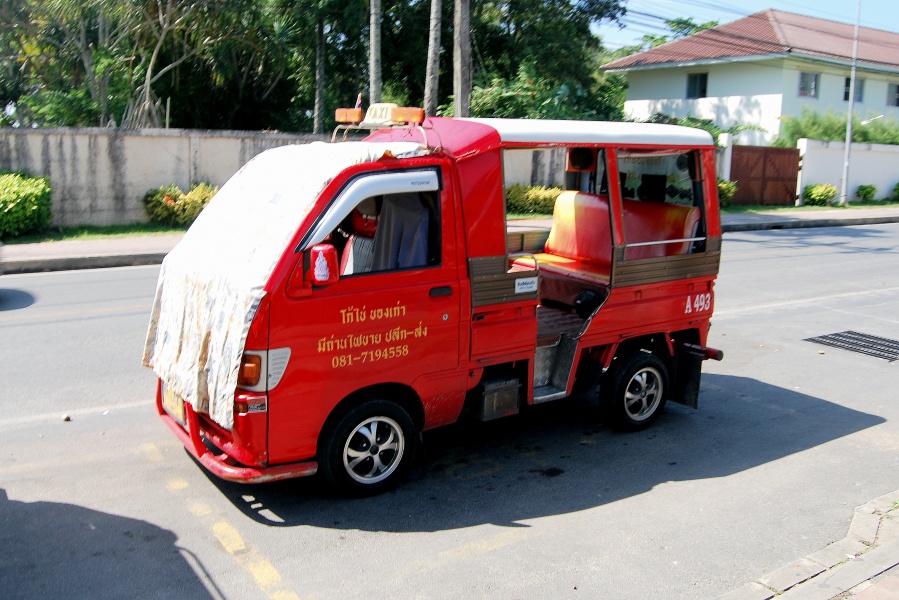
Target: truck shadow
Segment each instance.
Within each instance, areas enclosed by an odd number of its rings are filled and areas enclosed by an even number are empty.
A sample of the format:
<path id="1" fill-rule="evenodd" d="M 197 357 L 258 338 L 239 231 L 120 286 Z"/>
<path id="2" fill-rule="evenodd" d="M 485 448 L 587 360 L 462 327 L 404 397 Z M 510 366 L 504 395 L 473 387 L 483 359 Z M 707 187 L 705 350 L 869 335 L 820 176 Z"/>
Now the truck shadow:
<path id="1" fill-rule="evenodd" d="M 628 434 L 616 433 L 590 414 L 584 398 L 535 407 L 519 416 L 488 423 L 461 423 L 425 434 L 425 452 L 400 488 L 372 498 L 348 499 L 331 496 L 315 478 L 247 487 L 209 478 L 247 517 L 272 526 L 311 526 L 372 531 L 426 532 L 489 524 L 516 527 L 529 519 L 583 510 L 638 495 L 663 482 L 723 477 L 789 456 L 882 423 L 885 419 L 745 377 L 705 374 L 698 411 L 669 404 L 660 419 L 647 431 Z"/>
<path id="2" fill-rule="evenodd" d="M 0 312 L 24 309 L 34 304 L 36 300 L 32 295 L 27 292 L 15 289 L 5 288 L 0 288 Z"/>
<path id="3" fill-rule="evenodd" d="M 4 599 L 59 598 L 111 599 L 152 597 L 159 598 L 213 598 L 192 567 L 203 568 L 188 551 L 177 546 L 177 536 L 172 532 L 143 521 L 109 514 L 69 504 L 49 502 L 24 502 L 9 500 L 5 489 L 0 489 L 0 547 L 4 549 L 0 563 L 0 594 Z"/>

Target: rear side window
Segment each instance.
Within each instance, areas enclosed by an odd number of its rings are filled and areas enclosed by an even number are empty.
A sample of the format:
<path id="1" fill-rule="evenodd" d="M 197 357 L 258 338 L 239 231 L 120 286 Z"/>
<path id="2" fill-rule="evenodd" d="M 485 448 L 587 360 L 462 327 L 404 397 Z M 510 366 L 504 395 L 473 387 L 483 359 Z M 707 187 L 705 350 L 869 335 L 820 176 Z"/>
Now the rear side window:
<path id="1" fill-rule="evenodd" d="M 701 163 L 698 151 L 651 151 L 620 149 L 616 152 L 620 192 L 622 203 L 625 244 L 625 259 L 653 258 L 704 251 L 706 228 L 704 224 Z"/>

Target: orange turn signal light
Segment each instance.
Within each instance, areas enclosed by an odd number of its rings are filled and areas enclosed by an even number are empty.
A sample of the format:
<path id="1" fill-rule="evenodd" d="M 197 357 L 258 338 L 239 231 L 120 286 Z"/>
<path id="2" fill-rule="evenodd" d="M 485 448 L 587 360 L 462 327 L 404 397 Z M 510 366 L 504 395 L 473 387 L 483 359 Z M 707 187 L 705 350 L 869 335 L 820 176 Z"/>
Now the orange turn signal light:
<path id="1" fill-rule="evenodd" d="M 413 107 L 398 107 L 391 110 L 391 120 L 396 123 L 422 124 L 425 116 L 423 108 Z"/>
<path id="2" fill-rule="evenodd" d="M 261 364 L 262 360 L 261 356 L 255 355 L 244 355 L 240 367 L 238 374 L 238 385 L 252 387 L 259 383 L 261 375 Z"/>
<path id="3" fill-rule="evenodd" d="M 351 123 L 355 124 L 359 123 L 363 120 L 364 114 L 361 108 L 337 108 L 335 114 L 335 120 L 339 123 Z"/>

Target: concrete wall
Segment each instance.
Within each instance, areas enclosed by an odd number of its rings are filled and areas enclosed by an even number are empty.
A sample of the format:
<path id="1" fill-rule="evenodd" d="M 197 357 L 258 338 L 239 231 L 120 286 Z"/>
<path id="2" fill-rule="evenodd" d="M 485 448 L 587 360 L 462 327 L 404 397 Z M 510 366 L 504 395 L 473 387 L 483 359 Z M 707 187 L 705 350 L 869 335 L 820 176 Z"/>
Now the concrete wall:
<path id="1" fill-rule="evenodd" d="M 521 149 L 503 151 L 504 186 L 509 186 L 515 184 L 551 186 L 560 186 L 564 184 L 566 150 L 562 148 L 533 150 Z"/>
<path id="2" fill-rule="evenodd" d="M 850 150 L 849 184 L 847 188 L 848 199 L 853 202 L 856 188 L 862 184 L 875 185 L 877 189 L 876 198 L 884 198 L 890 196 L 894 187 L 899 181 L 899 146 L 853 143 Z M 845 147 L 844 142 L 826 142 L 814 140 L 800 139 L 797 145 L 800 149 L 801 165 L 797 189 L 801 201 L 801 193 L 806 185 L 829 183 L 841 189 Z"/>
<path id="3" fill-rule="evenodd" d="M 272 132 L 208 131 L 172 129 L 128 130 L 95 128 L 57 129 L 25 129 L 3 128 L 0 132 L 0 171 L 21 170 L 33 175 L 49 177 L 53 192 L 53 223 L 60 226 L 125 224 L 146 221 L 141 200 L 148 190 L 172 183 L 187 191 L 191 185 L 203 181 L 220 186 L 244 164 L 261 151 L 286 144 L 306 143 L 323 137 Z"/>

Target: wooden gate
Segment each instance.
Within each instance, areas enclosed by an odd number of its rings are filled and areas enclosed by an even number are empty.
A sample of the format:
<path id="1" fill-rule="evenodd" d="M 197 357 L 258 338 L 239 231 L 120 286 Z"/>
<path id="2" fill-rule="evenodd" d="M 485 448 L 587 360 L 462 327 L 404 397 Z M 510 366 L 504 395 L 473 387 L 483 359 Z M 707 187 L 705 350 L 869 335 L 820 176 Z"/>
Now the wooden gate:
<path id="1" fill-rule="evenodd" d="M 732 203 L 736 205 L 775 205 L 782 206 L 795 204 L 799 166 L 799 150 L 795 148 L 781 148 L 750 146 L 734 146 L 731 167 L 731 180 L 737 182 L 737 192 Z"/>

